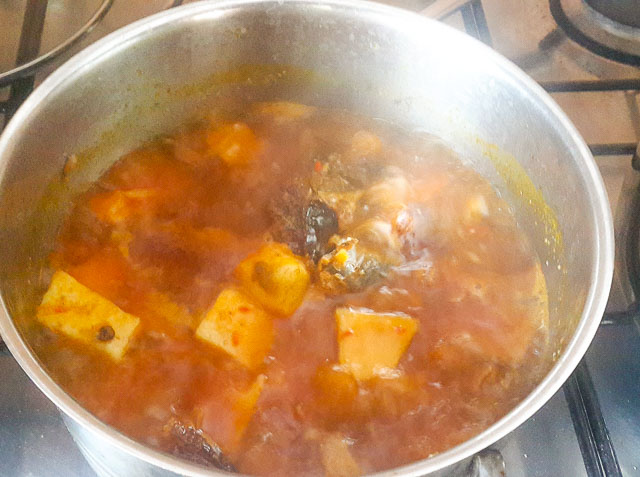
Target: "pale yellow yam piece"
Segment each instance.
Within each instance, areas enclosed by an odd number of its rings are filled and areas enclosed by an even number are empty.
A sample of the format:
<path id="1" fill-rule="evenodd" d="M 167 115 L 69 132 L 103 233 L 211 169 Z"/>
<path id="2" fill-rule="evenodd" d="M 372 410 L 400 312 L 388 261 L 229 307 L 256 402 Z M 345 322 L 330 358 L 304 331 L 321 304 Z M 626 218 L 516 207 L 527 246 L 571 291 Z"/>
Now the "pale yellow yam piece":
<path id="1" fill-rule="evenodd" d="M 337 308 L 335 314 L 337 323 L 340 364 L 352 373 L 356 379 L 362 381 L 378 376 L 391 376 L 401 357 L 406 350 L 418 328 L 418 321 L 410 316 L 400 313 L 378 313 L 371 310 L 359 308 Z"/>
<path id="2" fill-rule="evenodd" d="M 309 285 L 310 277 L 303 261 L 296 257 L 286 245 L 275 243 L 264 245 L 258 252 L 251 255 L 237 266 L 236 275 L 242 284 L 243 288 L 266 309 L 281 316 L 289 316 L 300 306 Z"/>
<path id="3" fill-rule="evenodd" d="M 209 147 L 209 152 L 220 157 L 228 166 L 234 167 L 247 165 L 254 160 L 258 158 L 262 149 L 262 142 L 247 124 L 239 122 L 222 125 L 216 129 L 211 131 L 207 134 L 206 141 Z"/>
<path id="4" fill-rule="evenodd" d="M 271 347 L 273 339 L 273 325 L 270 317 L 262 307 L 238 289 L 231 287 L 223 290 L 218 296 L 214 304 L 206 314 L 196 331 L 196 337 L 222 350 L 234 358 L 240 363 L 250 369 L 258 367 L 263 361 Z"/>
<path id="5" fill-rule="evenodd" d="M 139 318 L 124 312 L 114 304 L 83 285 L 63 271 L 57 271 L 53 276 L 50 286 L 44 297 L 37 311 L 37 319 L 44 325 L 55 331 L 80 341 L 96 349 L 107 353 L 115 360 L 121 360 L 140 322 Z"/>
<path id="6" fill-rule="evenodd" d="M 321 458 L 325 471 L 325 477 L 354 477 L 362 475 L 362 471 L 350 452 L 347 441 L 338 433 L 327 435 L 320 444 Z"/>
<path id="7" fill-rule="evenodd" d="M 298 103 L 283 101 L 278 101 L 276 102 L 260 102 L 253 105 L 253 111 L 258 114 L 265 115 L 272 117 L 275 122 L 282 124 L 309 117 L 316 111 L 315 107 L 310 106 Z"/>
<path id="8" fill-rule="evenodd" d="M 241 394 L 236 398 L 234 407 L 235 421 L 236 441 L 239 441 L 243 435 L 255 411 L 256 405 L 264 386 L 266 379 L 266 375 L 260 374 L 256 379 L 248 390 Z"/>
<path id="9" fill-rule="evenodd" d="M 141 188 L 139 189 L 110 191 L 97 194 L 91 199 L 89 204 L 91 209 L 101 221 L 114 225 L 137 216 L 152 212 L 155 207 L 159 193 L 157 189 Z"/>

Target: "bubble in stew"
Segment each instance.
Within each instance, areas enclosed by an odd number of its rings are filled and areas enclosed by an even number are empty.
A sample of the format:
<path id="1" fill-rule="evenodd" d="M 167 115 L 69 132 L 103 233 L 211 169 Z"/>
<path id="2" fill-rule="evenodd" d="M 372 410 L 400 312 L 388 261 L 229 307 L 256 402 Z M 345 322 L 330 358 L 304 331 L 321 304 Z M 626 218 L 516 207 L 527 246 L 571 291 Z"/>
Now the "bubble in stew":
<path id="1" fill-rule="evenodd" d="M 254 103 L 239 113 L 214 114 L 125 154 L 75 201 L 51 255 L 52 280 L 37 311 L 37 350 L 52 375 L 74 398 L 103 421 L 147 445 L 214 469 L 264 476 L 355 476 L 399 466 L 440 453 L 474 436 L 502 417 L 533 389 L 541 375 L 541 355 L 548 336 L 548 303 L 545 279 L 538 259 L 506 203 L 483 177 L 465 165 L 439 139 L 352 114 L 286 102 Z"/>

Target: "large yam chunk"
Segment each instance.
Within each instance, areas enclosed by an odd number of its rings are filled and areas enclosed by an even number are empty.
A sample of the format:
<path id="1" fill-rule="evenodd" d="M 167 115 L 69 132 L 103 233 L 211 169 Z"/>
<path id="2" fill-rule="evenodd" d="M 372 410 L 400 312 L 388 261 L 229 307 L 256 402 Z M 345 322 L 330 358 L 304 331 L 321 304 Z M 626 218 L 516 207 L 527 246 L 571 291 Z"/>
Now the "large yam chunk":
<path id="1" fill-rule="evenodd" d="M 379 313 L 366 309 L 338 308 L 335 313 L 338 331 L 339 357 L 340 364 L 350 371 L 357 380 L 366 380 L 379 375 L 383 376 L 396 367 L 401 357 L 406 350 L 418 328 L 417 320 L 407 315 L 399 313 Z"/>
<path id="2" fill-rule="evenodd" d="M 234 422 L 235 434 L 234 443 L 237 445 L 242 437 L 255 411 L 257 403 L 263 389 L 267 375 L 260 374 L 248 389 L 237 396 L 235 400 L 235 404 L 233 409 L 234 415 Z"/>
<path id="3" fill-rule="evenodd" d="M 254 369 L 262 363 L 272 345 L 273 337 L 273 329 L 271 319 L 261 306 L 257 304 L 239 290 L 234 288 L 227 288 L 222 291 L 196 330 L 196 336 L 230 355 L 247 368 Z"/>
<path id="4" fill-rule="evenodd" d="M 316 373 L 312 379 L 312 384 L 319 404 L 326 409 L 332 418 L 341 419 L 349 418 L 352 413 L 354 403 L 357 399 L 359 390 L 357 381 L 352 374 L 343 370 L 336 366 L 332 366 L 328 364 L 323 364 L 317 369 Z"/>
<path id="5" fill-rule="evenodd" d="M 321 457 L 323 465 L 325 469 L 325 475 L 328 477 L 354 477 L 362 475 L 362 471 L 350 452 L 348 442 L 341 435 L 337 434 L 331 434 L 324 438 L 320 445 Z"/>
<path id="6" fill-rule="evenodd" d="M 112 303 L 83 285 L 63 271 L 57 271 L 54 275 L 51 283 L 37 311 L 37 318 L 41 323 L 55 331 L 80 341 L 100 351 L 105 352 L 116 360 L 121 360 L 140 322 L 139 318 L 124 312 Z"/>
<path id="7" fill-rule="evenodd" d="M 293 254 L 287 246 L 281 244 L 274 243 L 263 246 L 257 253 L 251 255 L 238 265 L 236 273 L 244 288 L 250 295 L 269 311 L 284 316 L 289 316 L 299 307 L 302 302 L 310 281 L 310 276 L 303 262 Z"/>
<path id="8" fill-rule="evenodd" d="M 261 142 L 250 127 L 246 123 L 237 122 L 223 125 L 207 134 L 206 140 L 210 153 L 218 156 L 229 166 L 234 167 L 247 165 L 258 157 L 262 148 Z"/>
<path id="9" fill-rule="evenodd" d="M 136 219 L 144 215 L 153 215 L 161 199 L 159 191 L 155 189 L 143 188 L 138 189 L 107 191 L 95 195 L 90 201 L 90 208 L 99 219 L 104 222 L 113 225 L 132 219 Z"/>
<path id="10" fill-rule="evenodd" d="M 259 374 L 249 386 L 239 389 L 232 385 L 224 389 L 224 395 L 222 399 L 215 400 L 203 395 L 205 402 L 202 409 L 202 427 L 221 448 L 224 452 L 234 455 L 242 446 L 242 439 L 257 409 L 257 404 L 267 379 L 264 374 Z"/>

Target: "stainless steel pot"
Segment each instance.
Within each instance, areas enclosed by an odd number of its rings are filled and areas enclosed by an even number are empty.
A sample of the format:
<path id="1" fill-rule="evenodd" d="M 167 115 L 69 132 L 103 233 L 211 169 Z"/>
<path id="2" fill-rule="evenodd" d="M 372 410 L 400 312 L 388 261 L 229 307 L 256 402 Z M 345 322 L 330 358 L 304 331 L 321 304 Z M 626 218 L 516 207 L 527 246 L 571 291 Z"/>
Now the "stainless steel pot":
<path id="1" fill-rule="evenodd" d="M 439 135 L 489 179 L 509 202 L 541 258 L 550 291 L 551 332 L 548 373 L 531 394 L 501 420 L 482 433 L 447 452 L 380 475 L 418 476 L 434 472 L 445 474 L 449 467 L 499 440 L 538 410 L 559 388 L 583 356 L 599 324 L 611 283 L 613 262 L 612 220 L 603 183 L 587 147 L 565 115 L 543 90 L 516 67 L 480 43 L 448 27 L 401 10 L 350 0 L 296 0 L 276 1 L 234 0 L 211 3 L 198 3 L 167 11 L 126 27 L 84 50 L 51 75 L 25 102 L 0 137 L 0 287 L 2 298 L 0 330 L 13 355 L 37 386 L 61 409 L 72 435 L 93 466 L 106 476 L 213 475 L 207 471 L 135 443 L 89 414 L 50 378 L 30 347 L 32 317 L 48 279 L 45 259 L 71 196 L 86 187 L 122 153 L 179 122 L 210 107 L 228 104 L 241 95 L 245 99 L 280 98 L 328 106 L 338 106 Z M 78 165 L 70 174 L 62 171 L 72 152 Z"/>

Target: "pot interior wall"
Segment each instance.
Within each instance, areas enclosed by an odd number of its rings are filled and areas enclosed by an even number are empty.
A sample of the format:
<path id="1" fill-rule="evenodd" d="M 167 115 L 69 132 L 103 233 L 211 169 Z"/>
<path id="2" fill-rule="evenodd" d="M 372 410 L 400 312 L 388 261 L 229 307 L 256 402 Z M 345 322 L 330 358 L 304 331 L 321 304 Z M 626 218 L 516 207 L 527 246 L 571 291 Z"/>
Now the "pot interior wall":
<path id="1" fill-rule="evenodd" d="M 469 53 L 469 42 L 463 36 L 437 24 L 374 10 L 350 16 L 343 13 L 353 7 L 306 4 L 304 11 L 295 2 L 274 3 L 268 8 L 257 4 L 206 10 L 163 26 L 156 24 L 133 39 L 124 34 L 118 46 L 87 54 L 87 62 L 53 90 L 13 129 L 0 190 L 0 286 L 4 303 L 22 332 L 26 332 L 49 276 L 45 264 L 70 197 L 100 175 L 120 154 L 161 133 L 170 132 L 174 125 L 212 109 L 258 99 L 284 99 L 331 107 L 340 107 L 439 135 L 469 163 L 490 179 L 512 205 L 520 224 L 528 232 L 542 261 L 550 293 L 552 340 L 551 351 L 561 350 L 573 334 L 591 285 L 598 252 L 594 237 L 594 212 L 585 172 L 576 162 L 581 153 L 563 123 L 480 44 Z M 80 167 L 67 179 L 61 175 L 67 156 L 78 153 Z"/>

